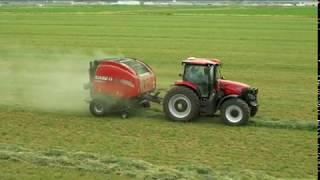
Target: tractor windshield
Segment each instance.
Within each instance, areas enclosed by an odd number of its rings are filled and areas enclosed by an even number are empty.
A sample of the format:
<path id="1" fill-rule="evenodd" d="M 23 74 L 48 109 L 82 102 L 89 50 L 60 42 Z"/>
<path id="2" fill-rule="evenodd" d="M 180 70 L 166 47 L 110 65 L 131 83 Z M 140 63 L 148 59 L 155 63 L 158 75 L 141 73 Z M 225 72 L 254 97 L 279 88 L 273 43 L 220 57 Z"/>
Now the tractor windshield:
<path id="1" fill-rule="evenodd" d="M 206 70 L 207 68 L 207 66 L 193 65 L 186 65 L 184 75 L 184 80 L 189 81 L 190 81 L 197 84 L 202 83 L 207 84 L 208 82 L 208 75 Z"/>
<path id="2" fill-rule="evenodd" d="M 200 91 L 201 95 L 201 96 L 206 97 L 208 96 L 209 90 L 209 79 L 210 69 L 208 66 L 198 65 L 186 65 L 185 68 L 184 75 L 183 79 L 186 81 L 189 81 L 197 85 Z"/>

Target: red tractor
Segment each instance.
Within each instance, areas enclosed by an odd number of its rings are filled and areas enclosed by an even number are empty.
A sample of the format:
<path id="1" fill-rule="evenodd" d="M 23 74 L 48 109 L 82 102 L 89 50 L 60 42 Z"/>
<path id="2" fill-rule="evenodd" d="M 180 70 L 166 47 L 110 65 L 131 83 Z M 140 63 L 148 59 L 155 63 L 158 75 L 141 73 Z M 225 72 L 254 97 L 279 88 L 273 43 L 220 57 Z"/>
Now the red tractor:
<path id="1" fill-rule="evenodd" d="M 257 97 L 258 89 L 254 88 L 242 83 L 228 80 L 224 80 L 220 70 L 221 64 L 220 60 L 214 59 L 189 58 L 186 60 L 182 61 L 184 68 L 184 72 L 182 76 L 182 80 L 175 81 L 175 86 L 171 88 L 165 96 L 163 103 L 163 108 L 166 115 L 168 118 L 178 121 L 189 121 L 195 118 L 200 114 L 205 115 L 212 115 L 219 111 L 224 122 L 230 125 L 241 125 L 246 123 L 251 115 L 252 118 L 257 112 L 258 108 Z"/>
<path id="2" fill-rule="evenodd" d="M 177 121 L 189 121 L 196 118 L 200 115 L 212 115 L 219 111 L 224 122 L 230 125 L 241 125 L 246 124 L 250 117 L 252 117 L 257 113 L 258 109 L 257 97 L 258 89 L 249 86 L 245 84 L 224 79 L 220 72 L 221 62 L 216 59 L 190 58 L 183 60 L 184 70 L 181 80 L 176 81 L 173 87 L 168 91 L 163 99 L 158 96 L 160 94 L 156 90 L 156 85 L 155 76 L 151 68 L 144 63 L 138 60 L 130 58 L 114 58 L 91 62 L 89 71 L 90 75 L 90 82 L 87 87 L 91 90 L 90 110 L 93 115 L 98 116 L 102 116 L 113 110 L 121 111 L 123 117 L 127 117 L 129 108 L 138 106 L 149 107 L 151 101 L 163 104 L 163 109 L 166 116 L 172 120 Z"/>

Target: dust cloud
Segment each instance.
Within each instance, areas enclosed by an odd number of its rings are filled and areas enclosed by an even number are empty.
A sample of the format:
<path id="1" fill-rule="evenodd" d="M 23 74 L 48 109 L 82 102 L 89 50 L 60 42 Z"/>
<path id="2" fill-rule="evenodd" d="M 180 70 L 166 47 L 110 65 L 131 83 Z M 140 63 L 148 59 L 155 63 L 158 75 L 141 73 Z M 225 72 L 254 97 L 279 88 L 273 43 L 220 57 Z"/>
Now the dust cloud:
<path id="1" fill-rule="evenodd" d="M 89 94 L 88 90 L 84 90 L 83 85 L 89 81 L 88 69 L 90 61 L 111 56 L 100 52 L 91 53 L 73 52 L 64 53 L 51 51 L 47 53 L 33 53 L 27 52 L 22 55 L 16 55 L 12 52 L 4 56 L 0 57 L 0 106 L 17 107 L 24 109 L 33 109 L 52 112 L 58 111 L 71 112 L 88 112 L 88 105 L 85 100 L 89 98 Z"/>

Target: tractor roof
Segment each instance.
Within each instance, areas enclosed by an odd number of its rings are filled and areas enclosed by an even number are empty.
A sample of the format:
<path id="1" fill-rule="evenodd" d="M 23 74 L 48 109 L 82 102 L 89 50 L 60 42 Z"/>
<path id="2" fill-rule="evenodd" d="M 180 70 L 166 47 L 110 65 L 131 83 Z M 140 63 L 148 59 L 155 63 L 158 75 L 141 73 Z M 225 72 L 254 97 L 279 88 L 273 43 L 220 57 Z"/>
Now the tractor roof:
<path id="1" fill-rule="evenodd" d="M 217 65 L 221 64 L 221 61 L 217 59 L 210 59 L 202 58 L 191 57 L 187 58 L 188 59 L 182 61 L 182 63 L 190 64 L 199 65 Z"/>

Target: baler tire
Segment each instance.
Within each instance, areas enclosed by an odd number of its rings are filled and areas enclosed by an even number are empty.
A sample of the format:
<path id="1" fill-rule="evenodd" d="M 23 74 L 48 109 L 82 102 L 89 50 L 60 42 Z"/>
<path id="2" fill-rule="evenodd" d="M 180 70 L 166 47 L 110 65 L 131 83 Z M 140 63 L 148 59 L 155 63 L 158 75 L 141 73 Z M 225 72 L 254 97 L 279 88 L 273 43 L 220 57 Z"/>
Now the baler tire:
<path id="1" fill-rule="evenodd" d="M 129 115 L 129 113 L 127 112 L 122 112 L 121 115 L 122 120 L 123 119 L 127 119 Z"/>
<path id="2" fill-rule="evenodd" d="M 168 118 L 174 121 L 185 122 L 190 121 L 198 117 L 199 116 L 200 108 L 200 103 L 199 98 L 195 92 L 189 88 L 181 86 L 176 86 L 171 89 L 167 93 L 164 98 L 163 105 L 163 109 L 166 116 Z M 183 109 L 184 107 L 186 112 L 187 110 L 187 114 L 183 114 Z M 170 104 L 170 103 L 174 103 L 175 104 Z M 177 102 L 180 101 L 181 103 Z"/>
<path id="3" fill-rule="evenodd" d="M 150 108 L 151 107 L 151 103 L 148 101 L 149 102 L 145 102 L 141 104 L 143 108 Z"/>
<path id="4" fill-rule="evenodd" d="M 101 117 L 105 115 L 106 113 L 105 104 L 101 101 L 97 100 L 93 100 L 90 102 L 89 109 L 92 115 L 96 116 L 97 117 Z"/>
<path id="5" fill-rule="evenodd" d="M 232 98 L 227 100 L 222 104 L 221 109 L 221 117 L 224 123 L 228 125 L 235 125 L 233 126 L 240 125 L 244 125 L 248 122 L 250 115 L 250 109 L 247 103 L 246 102 L 239 98 Z"/>

